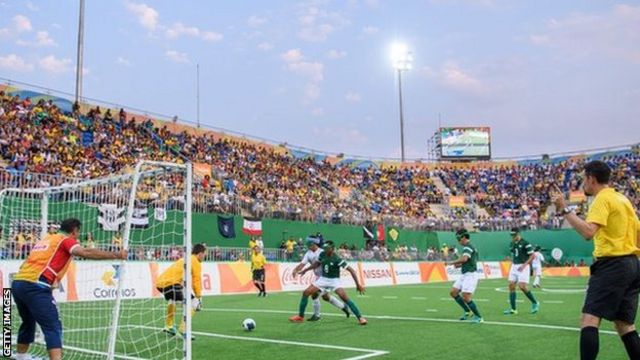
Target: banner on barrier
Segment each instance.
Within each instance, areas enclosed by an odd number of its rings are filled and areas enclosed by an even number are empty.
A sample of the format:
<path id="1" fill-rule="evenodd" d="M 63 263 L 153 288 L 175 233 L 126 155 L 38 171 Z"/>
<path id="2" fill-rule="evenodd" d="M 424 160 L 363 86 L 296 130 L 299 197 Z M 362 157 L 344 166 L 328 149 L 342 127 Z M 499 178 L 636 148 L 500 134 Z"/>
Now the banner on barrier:
<path id="1" fill-rule="evenodd" d="M 420 269 L 418 263 L 412 262 L 395 262 L 390 264 L 394 275 L 394 284 L 417 284 L 421 282 L 421 276 Z"/>
<path id="2" fill-rule="evenodd" d="M 365 286 L 377 286 L 394 285 L 394 275 L 392 271 L 390 263 L 366 262 L 362 262 L 358 264 L 360 278 L 360 282 Z"/>
<path id="3" fill-rule="evenodd" d="M 121 289 L 123 299 L 139 299 L 161 296 L 155 288 L 156 279 L 163 271 L 170 266 L 171 262 L 131 262 L 127 263 L 125 280 L 121 278 L 121 270 L 118 262 L 73 261 L 70 265 L 66 275 L 58 288 L 53 291 L 54 296 L 58 302 L 109 300 L 115 298 L 119 282 L 123 281 Z M 446 266 L 441 262 L 396 262 L 392 263 L 372 262 L 353 262 L 349 265 L 355 270 L 359 280 L 366 286 L 386 286 L 400 284 L 413 284 L 448 281 L 454 280 L 460 277 L 460 269 Z M 204 262 L 202 266 L 202 293 L 207 296 L 212 295 L 256 292 L 252 279 L 249 263 L 243 262 L 224 263 Z M 293 270 L 298 263 L 271 263 L 266 265 L 266 283 L 268 291 L 301 291 L 314 282 L 316 276 L 310 271 L 301 277 L 293 275 Z M 478 262 L 478 271 L 484 279 L 506 278 L 511 262 Z M 0 288 L 7 287 L 23 262 L 19 260 L 7 260 L 0 263 Z M 589 276 L 589 267 L 562 268 L 543 268 L 544 276 Z M 340 274 L 344 288 L 354 288 L 355 284 L 349 272 L 343 269 Z"/>

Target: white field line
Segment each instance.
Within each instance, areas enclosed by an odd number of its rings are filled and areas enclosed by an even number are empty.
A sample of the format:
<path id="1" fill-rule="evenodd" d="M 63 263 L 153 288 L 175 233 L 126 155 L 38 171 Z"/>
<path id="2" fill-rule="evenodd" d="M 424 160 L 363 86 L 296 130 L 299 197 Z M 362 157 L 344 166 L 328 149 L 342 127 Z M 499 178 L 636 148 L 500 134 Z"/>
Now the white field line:
<path id="1" fill-rule="evenodd" d="M 237 340 L 260 342 L 277 344 L 320 348 L 347 351 L 358 352 L 365 353 L 365 354 L 353 357 L 346 358 L 342 360 L 359 360 L 387 354 L 390 352 L 381 350 L 367 349 L 334 345 L 319 344 L 293 341 L 272 339 L 252 337 L 242 336 L 237 336 L 214 333 L 196 331 L 192 331 L 192 334 L 201 336 Z M 137 326 L 140 328 L 160 331 L 160 328 L 145 326 Z"/>
<path id="2" fill-rule="evenodd" d="M 425 300 L 428 298 L 424 297 L 411 297 L 412 300 Z"/>
<path id="3" fill-rule="evenodd" d="M 383 299 L 398 299 L 398 296 L 382 296 Z"/>
<path id="4" fill-rule="evenodd" d="M 485 320 L 483 324 L 503 326 L 546 329 L 579 332 L 581 328 L 564 326 L 541 324 L 519 323 L 511 322 L 489 321 Z M 418 317 L 388 316 L 383 315 L 365 315 L 369 319 L 412 321 L 419 321 L 432 322 L 451 323 L 462 324 L 465 323 L 455 319 L 432 318 Z M 242 309 L 238 308 L 234 309 L 222 308 L 206 308 L 201 311 L 220 312 L 226 312 L 237 313 L 248 312 L 272 314 L 291 314 L 291 311 L 279 310 L 257 309 Z M 600 333 L 612 335 L 618 335 L 615 331 L 600 330 Z M 344 315 L 333 313 L 323 313 L 324 316 L 344 317 Z"/>

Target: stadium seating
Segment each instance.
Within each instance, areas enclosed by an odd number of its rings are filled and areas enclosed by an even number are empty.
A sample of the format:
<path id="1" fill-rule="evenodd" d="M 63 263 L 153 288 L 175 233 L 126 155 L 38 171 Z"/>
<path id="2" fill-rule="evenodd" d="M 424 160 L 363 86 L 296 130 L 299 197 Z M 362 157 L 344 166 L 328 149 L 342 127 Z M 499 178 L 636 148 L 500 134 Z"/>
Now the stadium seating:
<path id="1" fill-rule="evenodd" d="M 531 227 L 559 225 L 547 214 L 549 186 L 554 184 L 569 193 L 580 188 L 581 181 L 580 168 L 585 161 L 595 158 L 602 159 L 612 165 L 615 186 L 632 198 L 636 206 L 640 205 L 640 158 L 637 149 L 617 152 L 538 161 L 471 164 L 467 166 L 412 164 L 380 164 L 312 154 L 279 146 L 267 145 L 182 126 L 180 131 L 172 124 L 126 113 L 123 109 L 115 117 L 109 109 L 75 106 L 71 109 L 62 100 L 41 98 L 35 102 L 23 92 L 9 91 L 0 92 L 0 157 L 5 163 L 3 177 L 26 172 L 36 174 L 51 174 L 68 178 L 85 178 L 102 176 L 120 171 L 141 159 L 205 163 L 212 168 L 211 174 L 198 183 L 194 199 L 198 211 L 234 213 L 248 212 L 254 215 L 296 220 L 360 224 L 373 220 L 406 227 L 450 229 L 456 221 L 471 222 L 481 229 L 502 229 L 515 224 Z M 488 216 L 479 214 L 470 207 L 453 209 L 437 219 L 429 204 L 442 204 L 450 195 L 463 197 L 466 201 L 486 210 Z M 25 93 L 38 99 L 36 93 Z M 444 186 L 436 186 L 440 179 Z M 63 110 L 55 104 L 63 104 Z"/>

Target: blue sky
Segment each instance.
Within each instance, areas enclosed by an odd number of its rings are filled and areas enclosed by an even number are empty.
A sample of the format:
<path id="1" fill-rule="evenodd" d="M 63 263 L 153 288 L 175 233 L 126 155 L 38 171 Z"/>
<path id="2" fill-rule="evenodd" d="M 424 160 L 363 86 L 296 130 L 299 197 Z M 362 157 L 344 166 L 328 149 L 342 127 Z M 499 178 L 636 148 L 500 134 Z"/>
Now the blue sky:
<path id="1" fill-rule="evenodd" d="M 406 41 L 414 55 L 414 68 L 403 76 L 407 157 L 426 158 L 426 140 L 438 126 L 439 116 L 443 125 L 487 125 L 492 127 L 493 156 L 511 156 L 548 153 L 640 142 L 640 2 L 626 2 L 570 0 L 561 1 L 451 0 L 395 1 L 375 0 L 330 1 L 103 1 L 87 0 L 86 13 L 84 95 L 192 120 L 196 118 L 195 86 L 196 62 L 201 68 L 201 119 L 204 124 L 325 151 L 377 157 L 400 156 L 396 81 L 388 53 L 392 41 Z M 74 75 L 78 1 L 0 1 L 0 76 L 70 92 L 74 90 Z"/>

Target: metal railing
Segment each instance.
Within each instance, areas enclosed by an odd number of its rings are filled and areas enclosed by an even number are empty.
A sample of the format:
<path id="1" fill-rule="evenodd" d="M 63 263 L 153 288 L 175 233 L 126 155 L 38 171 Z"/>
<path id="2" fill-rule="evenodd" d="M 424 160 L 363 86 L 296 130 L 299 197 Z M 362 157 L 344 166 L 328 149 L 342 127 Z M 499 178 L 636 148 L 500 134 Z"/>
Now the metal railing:
<path id="1" fill-rule="evenodd" d="M 458 255 L 453 248 L 445 255 L 441 250 L 421 251 L 414 249 L 406 248 L 397 251 L 384 248 L 373 247 L 368 249 L 350 249 L 340 248 L 336 250 L 339 256 L 346 260 L 361 261 L 443 261 L 456 259 Z M 128 260 L 137 261 L 175 261 L 181 258 L 184 253 L 181 245 L 134 245 L 129 248 L 128 255 Z M 243 261 L 250 261 L 252 251 L 248 248 L 226 247 L 215 247 L 208 247 L 204 261 L 226 262 Z M 300 262 L 307 249 L 298 243 L 292 251 L 278 248 L 266 248 L 262 251 L 269 262 Z M 33 244 L 24 244 L 19 247 L 17 242 L 9 241 L 0 247 L 0 259 L 7 260 L 21 260 L 26 259 L 30 252 Z M 109 251 L 120 251 L 119 245 L 86 243 L 82 246 Z"/>

